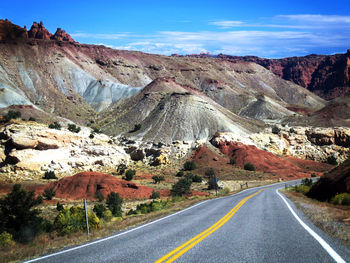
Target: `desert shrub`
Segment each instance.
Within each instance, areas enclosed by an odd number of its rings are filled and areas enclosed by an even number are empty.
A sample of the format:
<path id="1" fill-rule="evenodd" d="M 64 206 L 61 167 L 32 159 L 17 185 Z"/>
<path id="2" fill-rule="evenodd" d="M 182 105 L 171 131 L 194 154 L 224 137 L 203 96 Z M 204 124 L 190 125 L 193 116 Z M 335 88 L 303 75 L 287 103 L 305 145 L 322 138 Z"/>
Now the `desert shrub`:
<path id="1" fill-rule="evenodd" d="M 130 169 L 126 171 L 125 176 L 125 180 L 130 181 L 133 179 L 136 173 L 136 171 L 131 169 Z"/>
<path id="2" fill-rule="evenodd" d="M 43 196 L 46 200 L 52 200 L 52 199 L 56 194 L 56 193 L 53 188 L 54 187 L 52 187 L 44 189 Z"/>
<path id="3" fill-rule="evenodd" d="M 68 235 L 81 230 L 86 230 L 85 208 L 77 206 L 73 206 L 70 208 L 66 208 L 60 211 L 56 217 L 54 221 L 54 227 L 56 231 L 57 231 L 59 235 Z M 100 227 L 100 221 L 96 214 L 88 210 L 87 215 L 88 213 L 89 229 L 96 229 Z"/>
<path id="4" fill-rule="evenodd" d="M 94 137 L 94 133 L 91 132 L 89 136 L 90 139 L 93 139 Z"/>
<path id="5" fill-rule="evenodd" d="M 350 193 L 341 193 L 336 195 L 331 199 L 331 203 L 338 205 L 350 205 Z"/>
<path id="6" fill-rule="evenodd" d="M 112 212 L 108 209 L 104 211 L 103 214 L 103 219 L 107 222 L 112 221 L 110 220 L 114 217 L 113 216 Z"/>
<path id="7" fill-rule="evenodd" d="M 150 199 L 156 199 L 160 198 L 160 192 L 153 190 L 151 196 L 150 194 Z"/>
<path id="8" fill-rule="evenodd" d="M 81 128 L 80 127 L 75 125 L 76 124 L 68 124 L 68 130 L 75 133 L 79 133 L 81 130 Z"/>
<path id="9" fill-rule="evenodd" d="M 34 239 L 37 234 L 46 230 L 46 225 L 50 224 L 38 215 L 42 212 L 38 209 L 33 208 L 42 203 L 42 197 L 35 198 L 34 192 L 32 191 L 29 192 L 23 189 L 21 189 L 21 185 L 18 184 L 14 185 L 11 193 L 7 194 L 4 198 L 0 199 L 0 233 L 5 232 L 5 231 L 9 233 L 13 236 L 14 240 L 21 242 L 28 242 Z"/>
<path id="10" fill-rule="evenodd" d="M 312 186 L 313 182 L 312 179 L 308 178 L 305 178 L 301 180 L 301 185 L 310 186 Z"/>
<path id="11" fill-rule="evenodd" d="M 16 119 L 21 117 L 21 112 L 17 111 L 9 110 L 7 114 L 3 116 L 4 120 L 7 122 L 11 120 L 12 119 Z"/>
<path id="12" fill-rule="evenodd" d="M 229 164 L 234 165 L 236 164 L 236 160 L 232 158 L 230 158 Z"/>
<path id="13" fill-rule="evenodd" d="M 192 161 L 186 161 L 184 164 L 184 170 L 186 171 L 195 170 L 196 168 L 196 164 Z"/>
<path id="14" fill-rule="evenodd" d="M 160 183 L 160 182 L 165 180 L 164 176 L 152 176 L 152 178 L 155 184 Z"/>
<path id="15" fill-rule="evenodd" d="M 295 133 L 295 129 L 294 128 L 290 128 L 289 132 L 291 133 Z"/>
<path id="16" fill-rule="evenodd" d="M 228 188 L 226 187 L 221 190 L 221 195 L 226 195 L 230 193 L 232 191 Z"/>
<path id="17" fill-rule="evenodd" d="M 100 203 L 101 202 L 104 200 L 104 197 L 102 193 L 98 190 L 97 190 L 94 196 L 96 200 L 97 199 Z"/>
<path id="18" fill-rule="evenodd" d="M 315 178 L 313 177 L 317 177 L 316 174 L 312 173 L 311 176 L 311 177 Z"/>
<path id="19" fill-rule="evenodd" d="M 37 120 L 33 117 L 29 117 L 28 121 L 32 121 L 35 122 Z"/>
<path id="20" fill-rule="evenodd" d="M 103 218 L 103 214 L 106 210 L 106 209 L 105 205 L 101 204 L 96 204 L 93 209 L 93 210 L 97 216 L 97 217 L 102 218 Z"/>
<path id="21" fill-rule="evenodd" d="M 331 155 L 327 157 L 327 163 L 333 165 L 337 165 L 338 163 L 336 157 L 332 155 Z"/>
<path id="22" fill-rule="evenodd" d="M 93 129 L 93 133 L 98 133 L 98 134 L 103 132 L 98 128 L 96 127 L 91 128 Z"/>
<path id="23" fill-rule="evenodd" d="M 182 170 L 178 171 L 180 172 L 176 172 L 178 173 L 174 176 L 179 177 L 183 177 L 184 175 L 184 171 Z"/>
<path id="24" fill-rule="evenodd" d="M 272 128 L 272 133 L 275 134 L 279 134 L 281 130 L 279 127 L 275 126 L 273 127 Z"/>
<path id="25" fill-rule="evenodd" d="M 117 173 L 120 175 L 124 174 L 125 170 L 126 172 L 127 166 L 123 163 L 122 163 L 118 165 L 117 169 Z"/>
<path id="26" fill-rule="evenodd" d="M 208 182 L 208 190 L 218 189 L 218 187 L 217 180 L 215 176 L 210 176 Z"/>
<path id="27" fill-rule="evenodd" d="M 248 171 L 255 171 L 255 169 L 254 165 L 250 163 L 247 163 L 244 165 L 244 169 Z"/>
<path id="28" fill-rule="evenodd" d="M 55 129 L 60 130 L 61 129 L 61 125 L 57 122 L 56 122 L 49 124 L 48 128 L 49 127 L 51 129 Z"/>
<path id="29" fill-rule="evenodd" d="M 112 212 L 113 216 L 121 217 L 122 216 L 122 212 L 121 208 L 123 200 L 122 199 L 119 195 L 118 193 L 112 192 L 107 196 L 106 203 L 106 204 L 109 210 Z"/>
<path id="30" fill-rule="evenodd" d="M 310 189 L 310 186 L 304 185 L 297 185 L 293 187 L 293 189 L 296 193 L 297 192 L 304 194 L 308 193 Z"/>
<path id="31" fill-rule="evenodd" d="M 144 203 L 137 205 L 137 206 L 135 210 L 131 209 L 127 214 L 128 215 L 142 214 L 146 214 L 152 212 L 161 210 L 165 208 L 169 205 L 167 201 L 163 200 L 158 200 L 160 201 L 153 201 L 149 203 Z"/>
<path id="32" fill-rule="evenodd" d="M 64 209 L 64 206 L 58 202 L 57 202 L 56 206 L 56 210 L 59 211 L 60 211 Z"/>
<path id="33" fill-rule="evenodd" d="M 46 180 L 51 179 L 57 179 L 57 178 L 54 171 L 46 171 L 44 175 L 43 179 L 48 179 Z"/>
<path id="34" fill-rule="evenodd" d="M 188 173 L 190 174 L 186 174 L 185 177 L 186 178 L 192 180 L 192 182 L 199 183 L 201 183 L 203 179 L 202 178 L 201 176 L 192 174 L 193 173 Z"/>
<path id="35" fill-rule="evenodd" d="M 181 196 L 185 194 L 189 194 L 191 193 L 190 188 L 191 188 L 192 180 L 187 178 L 181 178 L 178 182 L 172 185 L 172 187 L 171 192 L 172 196 Z"/>
<path id="36" fill-rule="evenodd" d="M 7 248 L 13 246 L 15 243 L 13 239 L 13 236 L 9 233 L 5 231 L 0 234 L 0 248 Z"/>
<path id="37" fill-rule="evenodd" d="M 132 132 L 135 132 L 141 129 L 142 125 L 140 124 L 135 124 L 133 129 Z"/>

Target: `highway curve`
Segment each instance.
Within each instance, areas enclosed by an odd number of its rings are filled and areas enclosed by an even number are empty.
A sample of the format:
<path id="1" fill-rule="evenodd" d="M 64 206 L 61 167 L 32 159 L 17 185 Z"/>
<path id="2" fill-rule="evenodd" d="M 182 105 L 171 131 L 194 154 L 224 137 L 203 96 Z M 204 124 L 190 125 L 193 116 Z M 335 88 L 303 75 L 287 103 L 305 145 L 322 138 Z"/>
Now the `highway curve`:
<path id="1" fill-rule="evenodd" d="M 28 262 L 139 262 L 259 262 L 311 262 L 350 262 L 350 251 L 335 240 L 316 227 L 299 212 L 292 203 L 276 190 L 284 185 L 277 184 L 267 187 L 250 189 L 231 196 L 205 201 L 172 215 L 126 231 L 117 233 L 113 236 L 37 258 Z"/>

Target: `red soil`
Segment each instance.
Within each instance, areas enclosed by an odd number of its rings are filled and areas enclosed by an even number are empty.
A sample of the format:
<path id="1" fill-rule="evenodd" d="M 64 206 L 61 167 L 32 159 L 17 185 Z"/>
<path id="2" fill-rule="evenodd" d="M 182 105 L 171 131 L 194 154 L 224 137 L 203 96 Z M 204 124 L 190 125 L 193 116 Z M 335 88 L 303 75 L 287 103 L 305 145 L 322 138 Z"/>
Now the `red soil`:
<path id="1" fill-rule="evenodd" d="M 110 175 L 96 172 L 83 172 L 72 176 L 63 178 L 58 181 L 36 188 L 36 194 L 42 194 L 45 188 L 53 187 L 56 192 L 56 197 L 63 199 L 80 200 L 86 198 L 92 201 L 97 190 L 98 190 L 106 197 L 111 192 L 117 192 L 122 198 L 129 199 L 147 199 L 152 193 L 153 189 L 149 187 L 144 186 L 117 178 Z M 160 192 L 161 196 L 169 196 L 170 192 L 166 190 L 156 190 Z"/>
<path id="2" fill-rule="evenodd" d="M 330 168 L 316 162 L 304 160 L 299 160 L 296 158 L 290 158 L 284 159 L 269 152 L 261 150 L 256 147 L 252 145 L 245 145 L 241 143 L 235 142 L 219 142 L 218 148 L 227 156 L 236 160 L 236 165 L 243 168 L 246 163 L 250 163 L 253 164 L 256 170 L 261 172 L 273 174 L 277 175 L 281 178 L 286 179 L 310 177 L 312 172 L 317 175 Z"/>

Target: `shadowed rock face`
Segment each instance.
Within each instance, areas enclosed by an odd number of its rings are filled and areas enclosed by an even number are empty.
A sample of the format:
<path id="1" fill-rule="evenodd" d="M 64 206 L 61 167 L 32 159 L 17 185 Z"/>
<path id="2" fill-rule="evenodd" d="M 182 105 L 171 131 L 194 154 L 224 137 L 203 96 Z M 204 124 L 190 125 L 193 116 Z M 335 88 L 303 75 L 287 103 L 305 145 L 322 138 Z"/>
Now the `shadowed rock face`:
<path id="1" fill-rule="evenodd" d="M 340 96 L 350 95 L 350 49 L 344 54 L 339 54 L 326 56 L 324 55 L 311 55 L 303 57 L 294 57 L 279 59 L 266 59 L 252 56 L 240 57 L 223 55 L 219 55 L 220 58 L 235 62 L 240 62 L 244 61 L 257 63 L 284 79 L 292 81 L 297 84 L 308 89 L 325 99 L 333 99 Z"/>
<path id="2" fill-rule="evenodd" d="M 328 173 L 322 176 L 318 182 L 313 185 L 307 195 L 312 198 L 315 198 L 322 201 L 329 200 L 335 195 L 339 193 L 343 193 L 345 192 L 350 193 L 350 159 L 349 159 Z"/>

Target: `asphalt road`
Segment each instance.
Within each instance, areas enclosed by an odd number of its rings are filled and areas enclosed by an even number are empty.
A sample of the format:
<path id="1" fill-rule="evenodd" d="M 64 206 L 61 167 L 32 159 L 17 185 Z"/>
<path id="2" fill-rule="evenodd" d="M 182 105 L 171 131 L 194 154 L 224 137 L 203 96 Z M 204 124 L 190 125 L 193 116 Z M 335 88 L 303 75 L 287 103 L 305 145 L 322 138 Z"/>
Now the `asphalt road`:
<path id="1" fill-rule="evenodd" d="M 203 202 L 177 213 L 136 228 L 122 232 L 110 237 L 32 260 L 38 262 L 157 262 L 258 262 L 311 262 L 350 262 L 350 251 L 335 240 L 316 227 L 299 212 L 289 200 L 284 201 L 276 190 L 284 185 L 279 184 L 265 188 L 250 189 L 235 195 Z M 288 207 L 286 201 L 301 221 L 300 223 Z M 315 234 L 310 234 L 305 228 L 309 227 Z"/>

